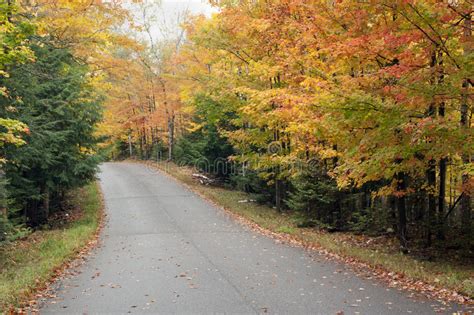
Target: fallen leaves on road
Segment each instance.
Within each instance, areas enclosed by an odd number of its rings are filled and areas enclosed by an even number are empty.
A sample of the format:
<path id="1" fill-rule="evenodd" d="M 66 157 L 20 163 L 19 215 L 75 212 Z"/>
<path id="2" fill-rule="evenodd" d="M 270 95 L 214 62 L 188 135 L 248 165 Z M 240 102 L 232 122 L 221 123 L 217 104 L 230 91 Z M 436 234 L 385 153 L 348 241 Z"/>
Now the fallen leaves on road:
<path id="1" fill-rule="evenodd" d="M 301 247 L 309 251 L 315 251 L 329 259 L 339 261 L 352 268 L 358 274 L 366 275 L 367 277 L 377 279 L 387 284 L 391 287 L 396 287 L 408 291 L 413 291 L 444 304 L 451 302 L 468 305 L 474 305 L 474 300 L 473 300 L 454 291 L 426 283 L 422 281 L 410 279 L 402 274 L 390 271 L 378 265 L 374 266 L 358 260 L 352 257 L 347 257 L 333 253 L 330 251 L 315 243 L 303 241 L 295 236 L 290 234 L 274 232 L 265 228 L 246 218 L 220 206 L 199 192 L 185 184 L 189 188 L 213 205 L 225 211 L 228 215 L 241 224 L 249 227 L 260 234 L 274 239 L 278 243 L 282 243 L 297 247 Z"/>

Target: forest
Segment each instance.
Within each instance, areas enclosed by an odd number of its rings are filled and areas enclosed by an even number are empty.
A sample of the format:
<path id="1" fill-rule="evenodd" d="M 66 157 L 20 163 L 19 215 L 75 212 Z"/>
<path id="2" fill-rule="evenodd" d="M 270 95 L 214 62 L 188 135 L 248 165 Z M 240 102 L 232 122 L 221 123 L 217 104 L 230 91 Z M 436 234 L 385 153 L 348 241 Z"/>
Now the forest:
<path id="1" fill-rule="evenodd" d="M 473 134 L 471 126 L 473 57 L 472 20 L 473 3 L 469 1 L 391 1 L 379 0 L 357 1 L 229 1 L 214 2 L 219 9 L 212 17 L 193 16 L 182 22 L 183 32 L 165 41 L 153 42 L 139 54 L 129 51 L 122 56 L 131 63 L 127 79 L 114 83 L 116 99 L 106 100 L 106 110 L 111 117 L 105 119 L 114 158 L 134 157 L 144 159 L 173 161 L 177 164 L 191 166 L 208 175 L 219 185 L 248 192 L 260 203 L 271 205 L 282 212 L 300 213 L 302 227 L 311 227 L 334 231 L 349 231 L 371 235 L 391 234 L 398 238 L 401 252 L 407 253 L 410 249 L 433 247 L 472 250 Z M 151 32 L 146 17 L 141 27 L 144 33 Z"/>
<path id="2" fill-rule="evenodd" d="M 299 213 L 301 227 L 397 237 L 403 254 L 414 248 L 443 247 L 473 253 L 472 200 L 474 183 L 472 111 L 474 62 L 472 28 L 473 1 L 467 0 L 274 0 L 233 0 L 211 1 L 216 10 L 211 16 L 185 14 L 178 22 L 180 31 L 167 32 L 162 40 L 155 40 L 152 33 L 154 1 L 134 1 L 127 6 L 122 1 L 9 0 L 0 4 L 0 147 L 0 241 L 11 240 L 47 223 L 50 214 L 60 211 L 67 192 L 94 179 L 101 160 L 130 158 L 165 161 L 195 168 L 217 185 L 249 193 L 258 203 L 270 205 L 281 212 Z"/>
<path id="3" fill-rule="evenodd" d="M 420 292 L 433 300 L 468 304 L 474 296 L 473 264 L 474 254 L 473 200 L 474 188 L 473 75 L 474 71 L 473 0 L 208 0 L 202 14 L 185 7 L 176 15 L 165 13 L 166 0 L 1 0 L 0 13 L 0 310 L 29 305 L 35 311 L 38 290 L 48 285 L 74 257 L 82 259 L 101 239 L 130 273 L 141 264 L 130 263 L 132 255 L 153 270 L 143 281 L 158 289 L 157 280 L 187 281 L 185 287 L 197 294 L 205 293 L 182 266 L 206 261 L 212 270 L 239 265 L 239 272 L 226 274 L 241 280 L 234 288 L 231 282 L 222 297 L 232 295 L 236 287 L 249 294 L 265 280 L 255 273 L 261 261 L 273 264 L 294 242 L 355 268 L 359 265 L 392 287 Z M 297 284 L 321 294 L 337 295 L 339 304 L 326 306 L 347 309 L 351 294 L 365 294 L 389 301 L 399 295 L 372 287 L 355 272 L 353 289 L 332 291 L 323 287 L 326 277 L 344 277 L 337 270 L 326 275 L 319 261 L 303 261 L 293 254 L 271 271 L 284 277 L 290 268 L 312 272 L 311 284 L 303 273 L 289 275 Z M 103 259 L 75 290 L 96 286 L 93 296 L 120 293 L 117 274 L 110 275 L 108 251 L 97 250 Z M 146 295 L 144 307 L 172 309 L 188 296 L 174 291 L 170 299 L 154 298 L 141 287 L 136 291 L 140 298 L 124 295 L 117 308 L 134 310 Z M 157 267 L 170 252 L 182 255 L 181 249 L 194 242 L 210 250 L 183 257 L 166 274 Z M 259 301 L 259 309 L 278 311 L 279 299 L 267 304 L 266 298 L 301 294 L 280 283 L 281 287 L 266 286 L 265 290 L 278 290 Z M 264 246 L 259 237 L 221 218 L 220 209 L 258 233 L 278 240 Z M 74 297 L 49 305 L 53 308 L 67 302 L 72 312 L 88 305 L 88 298 L 80 303 Z M 172 237 L 183 243 L 166 242 L 159 229 L 174 231 Z M 163 176 L 166 172 L 193 191 L 197 197 Z M 294 307 L 310 305 L 315 313 L 319 306 L 312 297 Z M 212 290 L 220 288 L 221 274 L 207 283 Z M 208 229 L 220 240 L 214 244 L 205 233 L 193 232 Z M 252 256 L 242 248 L 244 243 L 260 251 Z M 133 288 L 138 280 L 129 278 L 122 286 Z M 257 263 L 233 264 L 248 257 Z M 411 302 L 400 302 L 396 307 L 412 308 Z M 94 306 L 108 307 L 105 299 Z M 116 244 L 126 239 L 129 247 Z M 388 311 L 393 304 L 380 304 Z M 160 289 L 166 293 L 172 286 Z"/>
<path id="4" fill-rule="evenodd" d="M 0 40 L 2 44 L 0 51 L 0 243 L 23 237 L 35 229 L 47 225 L 48 219 L 54 212 L 61 211 L 68 191 L 81 186 L 95 179 L 98 164 L 104 159 L 98 145 L 103 139 L 97 132 L 99 123 L 103 118 L 103 107 L 108 88 L 107 66 L 114 60 L 117 49 L 135 44 L 135 40 L 112 30 L 126 21 L 128 12 L 118 4 L 84 1 L 17 1 L 9 0 L 0 2 Z"/>

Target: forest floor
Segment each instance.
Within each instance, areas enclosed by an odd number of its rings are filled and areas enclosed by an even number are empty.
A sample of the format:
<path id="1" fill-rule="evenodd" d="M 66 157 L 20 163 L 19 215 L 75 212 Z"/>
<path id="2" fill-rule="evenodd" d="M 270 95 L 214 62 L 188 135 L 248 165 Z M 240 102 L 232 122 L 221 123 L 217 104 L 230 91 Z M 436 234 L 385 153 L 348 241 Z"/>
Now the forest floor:
<path id="1" fill-rule="evenodd" d="M 340 232 L 330 233 L 313 228 L 299 228 L 297 223 L 301 220 L 296 214 L 285 212 L 281 213 L 271 207 L 254 202 L 252 196 L 246 193 L 225 188 L 202 184 L 192 176 L 196 171 L 188 167 L 182 167 L 166 162 L 145 162 L 148 166 L 156 168 L 181 182 L 200 195 L 228 212 L 240 221 L 269 236 L 305 247 L 311 250 L 316 250 L 351 265 L 356 269 L 368 271 L 378 278 L 386 282 L 390 286 L 420 292 L 435 299 L 449 301 L 472 304 L 474 297 L 474 265 L 471 260 L 454 255 L 450 257 L 439 255 L 435 258 L 423 259 L 418 254 L 406 255 L 400 253 L 397 240 L 392 236 L 385 236 L 373 237 Z"/>
<path id="2" fill-rule="evenodd" d="M 98 184 L 94 182 L 81 189 L 78 189 L 70 194 L 65 210 L 52 216 L 45 226 L 22 239 L 0 247 L 0 313 L 9 309 L 34 304 L 39 292 L 46 287 L 76 258 L 85 254 L 94 243 L 99 230 L 103 209 L 102 198 Z"/>

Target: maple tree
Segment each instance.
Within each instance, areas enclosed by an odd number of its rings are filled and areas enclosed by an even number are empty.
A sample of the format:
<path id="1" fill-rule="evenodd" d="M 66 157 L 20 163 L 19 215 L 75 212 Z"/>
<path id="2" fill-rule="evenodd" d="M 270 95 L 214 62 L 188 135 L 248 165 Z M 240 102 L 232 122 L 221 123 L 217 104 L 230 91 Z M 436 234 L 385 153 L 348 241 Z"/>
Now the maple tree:
<path id="1" fill-rule="evenodd" d="M 110 119 L 106 118 L 103 125 L 104 134 L 112 136 L 110 143 L 118 143 L 118 150 L 114 149 L 114 154 L 129 156 L 136 152 L 139 157 L 146 158 L 161 156 L 166 156 L 170 161 L 173 157 L 175 142 L 181 128 L 181 123 L 186 113 L 179 110 L 182 104 L 175 75 L 179 66 L 175 58 L 183 39 L 183 33 L 176 34 L 163 34 L 169 36 L 157 42 L 151 31 L 151 23 L 155 22 L 149 12 L 153 12 L 157 5 L 152 1 L 145 1 L 136 8 L 143 20 L 136 22 L 136 37 L 145 36 L 150 43 L 130 47 L 122 49 L 117 59 L 128 66 L 119 67 L 126 72 L 112 75 L 113 84 L 111 96 L 107 101 L 106 108 L 108 108 L 106 115 L 110 114 Z"/>
<path id="2" fill-rule="evenodd" d="M 26 20 L 21 18 L 18 13 L 20 8 L 11 1 L 7 1 L 0 4 L 0 40 L 2 44 L 0 51 L 0 77 L 8 77 L 8 69 L 12 64 L 25 62 L 29 59 L 33 58 L 33 54 L 28 47 L 27 39 L 33 30 L 33 25 Z M 10 143 L 20 145 L 24 143 L 20 136 L 23 132 L 27 131 L 27 126 L 18 121 L 1 117 L 0 120 L 0 150 L 5 144 Z M 8 96 L 8 91 L 4 86 L 0 85 L 0 96 Z M 0 155 L 0 165 L 5 162 L 4 156 Z M 14 110 L 14 107 L 7 107 L 3 110 Z"/>
<path id="3" fill-rule="evenodd" d="M 234 113 L 225 126 L 216 124 L 220 135 L 233 144 L 235 151 L 228 159 L 242 163 L 271 186 L 259 189 L 270 191 L 277 208 L 283 208 L 282 199 L 291 202 L 292 187 L 303 174 L 300 166 L 309 164 L 335 181 L 343 193 L 336 198 L 348 198 L 347 191 L 355 188 L 367 198 L 381 200 L 383 195 L 392 198 L 397 206 L 398 233 L 403 249 L 407 246 L 408 207 L 419 199 L 428 201 L 426 209 L 418 202 L 416 216 L 423 218 L 426 240 L 429 245 L 433 234 L 442 239 L 447 216 L 451 216 L 457 199 L 462 200 L 464 235 L 469 238 L 472 185 L 472 131 L 469 120 L 472 100 L 470 74 L 472 70 L 471 6 L 468 2 L 371 0 L 361 3 L 350 1 L 219 1 L 220 12 L 211 18 L 196 17 L 186 24 L 187 41 L 174 59 L 181 64 L 176 75 L 186 113 L 197 115 L 199 98 L 208 97 L 211 104 L 219 104 L 224 112 Z M 197 130 L 214 118 L 210 107 L 207 118 L 189 119 L 188 130 Z M 349 216 L 341 208 L 339 216 Z M 452 192 L 448 207 L 447 191 Z"/>

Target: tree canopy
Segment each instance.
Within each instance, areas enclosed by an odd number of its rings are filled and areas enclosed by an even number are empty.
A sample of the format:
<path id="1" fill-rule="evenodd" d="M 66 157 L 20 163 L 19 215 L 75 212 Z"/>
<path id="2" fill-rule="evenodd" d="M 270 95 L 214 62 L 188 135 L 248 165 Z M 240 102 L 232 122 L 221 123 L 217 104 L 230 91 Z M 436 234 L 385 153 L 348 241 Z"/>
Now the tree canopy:
<path id="1" fill-rule="evenodd" d="M 386 217 L 396 218 L 397 222 L 385 221 L 385 229 L 395 223 L 403 248 L 407 246 L 407 222 L 422 222 L 422 232 L 429 244 L 434 233 L 442 239 L 448 217 L 457 217 L 463 236 L 470 237 L 474 141 L 471 125 L 473 56 L 472 49 L 472 4 L 467 1 L 404 0 L 336 1 L 317 0 L 316 1 L 215 1 L 218 12 L 211 17 L 197 16 L 189 18 L 184 24 L 186 39 L 178 44 L 166 42 L 157 51 L 143 51 L 134 64 L 143 69 L 133 73 L 138 84 L 121 105 L 112 107 L 129 116 L 121 116 L 123 134 L 131 137 L 130 144 L 144 157 L 156 156 L 152 151 L 168 148 L 168 157 L 192 163 L 204 158 L 212 165 L 217 157 L 225 159 L 239 173 L 225 176 L 236 183 L 255 174 L 253 189 L 265 195 L 279 208 L 301 208 L 303 200 L 308 200 L 306 208 L 326 207 L 313 200 L 327 200 L 338 219 L 323 219 L 341 227 L 365 207 L 383 207 Z M 122 148 L 129 148 L 127 137 L 122 137 Z M 232 149 L 215 145 L 224 140 Z M 359 197 L 370 202 L 356 203 Z M 216 136 L 208 137 L 211 130 Z"/>
<path id="2" fill-rule="evenodd" d="M 115 1 L 62 1 L 40 0 L 31 2 L 10 1 L 1 4 L 0 33 L 3 44 L 0 54 L 0 151 L 12 200 L 37 223 L 49 207 L 51 197 L 93 178 L 99 160 L 97 152 L 106 148 L 112 157 L 162 158 L 181 164 L 191 164 L 218 177 L 227 185 L 259 195 L 259 201 L 274 205 L 279 210 L 301 211 L 307 219 L 335 229 L 370 228 L 368 222 L 376 222 L 376 231 L 396 230 L 403 250 L 407 249 L 410 238 L 423 238 L 429 246 L 433 239 L 445 240 L 448 226 L 467 239 L 471 239 L 473 178 L 472 77 L 473 70 L 472 3 L 468 1 L 407 0 L 329 1 L 325 0 L 231 1 L 210 1 L 217 9 L 211 17 L 184 15 L 179 19 L 180 32 L 167 32 L 167 38 L 157 41 L 152 34 L 152 24 L 160 22 L 152 14 L 156 1 L 133 1 L 124 5 Z"/>

